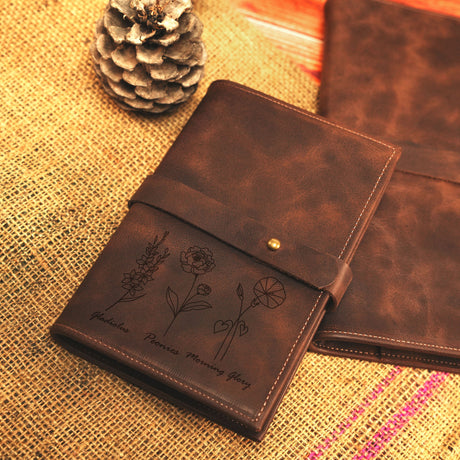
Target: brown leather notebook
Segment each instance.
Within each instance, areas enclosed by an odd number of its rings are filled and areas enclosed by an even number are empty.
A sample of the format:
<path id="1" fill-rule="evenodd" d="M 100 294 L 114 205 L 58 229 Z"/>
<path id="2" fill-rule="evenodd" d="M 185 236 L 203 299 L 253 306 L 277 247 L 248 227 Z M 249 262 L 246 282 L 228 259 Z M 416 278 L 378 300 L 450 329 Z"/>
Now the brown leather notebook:
<path id="1" fill-rule="evenodd" d="M 311 349 L 337 355 L 456 372 L 460 370 L 460 56 L 460 19 L 427 12 L 388 2 L 369 0 L 329 0 L 326 6 L 326 37 L 325 60 L 320 95 L 321 112 L 330 119 L 402 146 L 402 155 L 393 178 L 352 263 L 354 279 L 339 309 L 327 314 L 316 335 Z"/>
<path id="2" fill-rule="evenodd" d="M 400 153 L 394 147 L 338 126 L 322 118 L 237 84 L 223 81 L 215 82 L 154 174 L 148 177 L 132 198 L 128 214 L 51 330 L 55 339 L 74 352 L 171 401 L 194 410 L 253 439 L 261 440 L 287 387 L 310 342 L 327 306 L 337 306 L 351 279 L 349 263 L 380 200 Z"/>

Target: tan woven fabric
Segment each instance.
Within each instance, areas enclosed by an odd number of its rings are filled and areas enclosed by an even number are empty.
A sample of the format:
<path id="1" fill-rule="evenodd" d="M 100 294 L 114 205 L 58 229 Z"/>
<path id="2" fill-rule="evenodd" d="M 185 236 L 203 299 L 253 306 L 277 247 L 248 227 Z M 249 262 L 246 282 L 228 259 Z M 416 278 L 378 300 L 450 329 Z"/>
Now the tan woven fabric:
<path id="1" fill-rule="evenodd" d="M 175 407 L 64 351 L 50 340 L 48 330 L 126 212 L 126 202 L 148 173 L 154 170 L 213 79 L 233 79 L 308 109 L 315 109 L 316 86 L 267 44 L 222 0 L 198 0 L 195 8 L 205 24 L 204 38 L 209 54 L 206 77 L 191 100 L 175 113 L 158 118 L 121 111 L 105 94 L 91 67 L 88 50 L 94 24 L 104 7 L 104 1 L 62 0 L 2 2 L 0 18 L 0 173 L 2 190 L 0 196 L 0 375 L 1 383 L 0 458 L 175 459 L 243 459 L 340 458 L 354 458 L 372 447 L 380 459 L 460 459 L 460 377 L 307 354 L 265 440 L 258 445 L 198 416 Z M 365 447 L 376 436 L 375 446 Z"/>

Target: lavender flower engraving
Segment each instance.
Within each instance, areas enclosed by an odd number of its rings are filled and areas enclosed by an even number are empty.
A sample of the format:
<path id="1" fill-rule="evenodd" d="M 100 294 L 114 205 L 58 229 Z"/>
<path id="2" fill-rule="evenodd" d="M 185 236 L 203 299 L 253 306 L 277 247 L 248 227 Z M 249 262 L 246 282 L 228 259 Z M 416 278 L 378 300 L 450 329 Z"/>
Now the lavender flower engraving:
<path id="1" fill-rule="evenodd" d="M 156 235 L 153 242 L 148 244 L 142 256 L 136 260 L 138 266 L 129 272 L 125 273 L 121 282 L 121 287 L 126 291 L 118 300 L 105 309 L 107 311 L 114 307 L 119 303 L 132 302 L 146 295 L 145 291 L 145 287 L 147 283 L 154 280 L 153 275 L 170 254 L 168 247 L 160 252 L 160 247 L 164 242 L 169 232 L 165 232 L 161 239 Z"/>
<path id="2" fill-rule="evenodd" d="M 274 309 L 278 307 L 285 301 L 286 297 L 284 286 L 280 281 L 273 277 L 267 277 L 257 281 L 253 288 L 253 292 L 254 296 L 246 308 L 244 308 L 244 291 L 243 286 L 239 282 L 236 292 L 240 302 L 239 313 L 236 319 L 219 320 L 214 323 L 214 333 L 217 334 L 227 332 L 214 358 L 222 360 L 228 352 L 237 334 L 241 337 L 249 332 L 249 328 L 246 323 L 242 318 L 250 309 L 262 306 L 270 309 Z"/>
<path id="3" fill-rule="evenodd" d="M 178 295 L 169 285 L 166 292 L 166 301 L 174 316 L 163 335 L 166 335 L 177 318 L 181 313 L 199 310 L 203 310 L 212 308 L 211 304 L 202 298 L 211 294 L 212 290 L 209 284 L 201 283 L 196 286 L 197 281 L 199 276 L 203 275 L 212 271 L 215 266 L 212 251 L 207 248 L 202 248 L 195 246 L 190 248 L 186 251 L 182 251 L 180 257 L 181 266 L 184 272 L 193 274 L 194 278 L 191 286 L 183 301 L 180 303 Z"/>

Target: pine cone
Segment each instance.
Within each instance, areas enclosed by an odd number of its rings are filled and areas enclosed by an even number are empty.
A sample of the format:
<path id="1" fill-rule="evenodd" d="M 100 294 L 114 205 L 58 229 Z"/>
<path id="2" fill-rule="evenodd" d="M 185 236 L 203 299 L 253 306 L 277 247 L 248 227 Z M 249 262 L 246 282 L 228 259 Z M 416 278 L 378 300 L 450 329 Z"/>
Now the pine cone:
<path id="1" fill-rule="evenodd" d="M 129 110 L 137 110 L 154 113 L 160 113 L 172 108 L 185 101 L 194 93 L 203 74 L 203 68 L 206 58 L 206 51 L 201 38 L 203 27 L 198 17 L 193 13 L 191 0 L 110 0 L 103 15 L 96 25 L 95 40 L 91 46 L 91 52 L 96 72 L 100 77 L 105 89 L 116 101 L 122 107 Z"/>

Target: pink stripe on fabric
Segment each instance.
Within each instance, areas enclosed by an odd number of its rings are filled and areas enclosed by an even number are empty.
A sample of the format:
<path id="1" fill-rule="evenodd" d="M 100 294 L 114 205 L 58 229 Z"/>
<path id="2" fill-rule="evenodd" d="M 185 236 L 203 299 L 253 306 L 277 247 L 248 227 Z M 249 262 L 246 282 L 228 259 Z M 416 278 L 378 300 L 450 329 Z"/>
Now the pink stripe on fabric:
<path id="1" fill-rule="evenodd" d="M 389 386 L 396 377 L 396 376 L 402 372 L 401 368 L 397 366 L 392 369 L 387 375 L 357 407 L 340 423 L 328 437 L 323 440 L 321 444 L 316 447 L 308 456 L 304 457 L 305 460 L 316 460 L 323 456 L 324 454 L 340 436 L 342 436 L 346 430 L 352 426 L 352 425 L 378 397 L 383 392 L 385 388 Z"/>
<path id="2" fill-rule="evenodd" d="M 388 420 L 358 454 L 353 457 L 353 460 L 373 459 L 379 453 L 390 440 L 394 438 L 403 427 L 408 424 L 415 415 L 423 409 L 449 375 L 450 374 L 440 372 L 433 373 L 429 379 L 418 390 L 408 403 L 405 404 L 402 409 Z"/>

